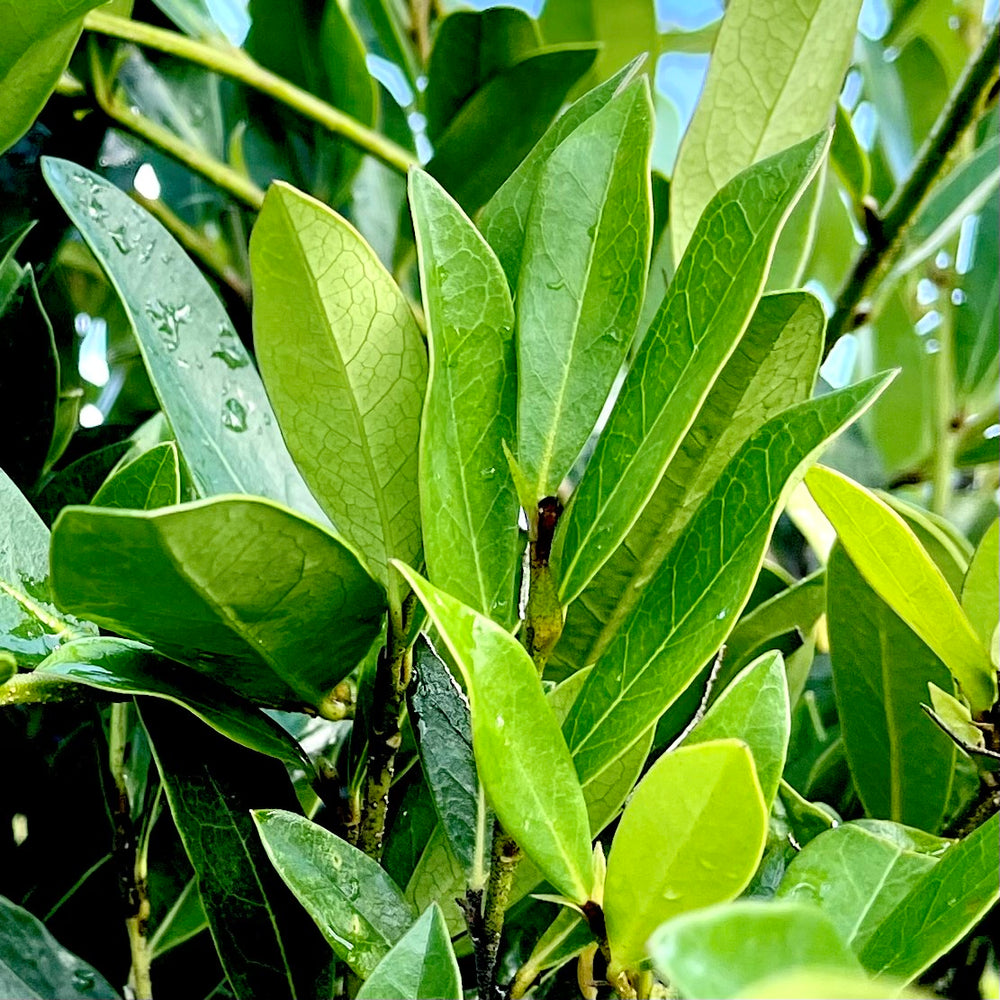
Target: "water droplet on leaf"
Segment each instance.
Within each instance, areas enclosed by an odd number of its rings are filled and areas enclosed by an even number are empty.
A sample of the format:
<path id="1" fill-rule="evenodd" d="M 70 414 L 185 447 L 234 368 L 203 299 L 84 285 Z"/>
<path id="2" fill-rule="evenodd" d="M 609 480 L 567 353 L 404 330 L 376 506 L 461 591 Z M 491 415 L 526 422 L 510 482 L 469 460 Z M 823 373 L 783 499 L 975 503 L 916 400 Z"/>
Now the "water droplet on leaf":
<path id="1" fill-rule="evenodd" d="M 236 369 L 244 367 L 249 363 L 249 358 L 243 348 L 235 331 L 222 323 L 219 333 L 219 339 L 211 355 L 214 358 L 220 359 L 231 369 Z"/>
<path id="2" fill-rule="evenodd" d="M 247 428 L 247 420 L 248 414 L 246 406 L 239 400 L 234 397 L 230 397 L 223 402 L 222 422 L 225 427 L 239 433 L 244 432 Z"/>

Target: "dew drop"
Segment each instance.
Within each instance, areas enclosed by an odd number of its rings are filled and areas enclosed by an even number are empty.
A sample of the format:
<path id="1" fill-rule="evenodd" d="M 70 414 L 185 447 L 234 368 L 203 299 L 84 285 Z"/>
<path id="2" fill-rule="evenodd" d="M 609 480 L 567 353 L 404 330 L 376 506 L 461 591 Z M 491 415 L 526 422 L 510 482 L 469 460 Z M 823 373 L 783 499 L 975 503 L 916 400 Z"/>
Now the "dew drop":
<path id="1" fill-rule="evenodd" d="M 496 472 L 496 467 L 489 467 L 481 470 L 480 473 L 481 478 L 486 479 L 491 479 L 495 476 Z"/>
<path id="2" fill-rule="evenodd" d="M 131 251 L 131 247 L 128 242 L 126 232 L 124 226 L 120 226 L 111 231 L 110 235 L 113 242 L 118 249 L 123 254 L 127 254 Z"/>
<path id="3" fill-rule="evenodd" d="M 563 279 L 558 279 L 558 280 L 546 283 L 547 288 L 550 290 L 557 291 L 562 289 L 565 287 L 565 283 Z"/>
<path id="4" fill-rule="evenodd" d="M 501 729 L 504 727 L 505 723 L 503 716 L 498 714 L 496 717 L 495 722 L 497 729 Z"/>
<path id="5" fill-rule="evenodd" d="M 938 340 L 934 338 L 929 338 L 925 344 L 925 349 L 927 354 L 937 354 L 940 350 L 940 344 Z"/>
<path id="6" fill-rule="evenodd" d="M 233 329 L 224 324 L 220 324 L 219 333 L 219 339 L 211 355 L 212 357 L 222 360 L 229 369 L 236 369 L 244 367 L 249 363 L 249 359 L 242 347 L 237 335 Z"/>
<path id="7" fill-rule="evenodd" d="M 92 990 L 95 985 L 95 976 L 92 971 L 84 968 L 80 968 L 75 970 L 72 976 L 72 983 L 75 988 L 81 991 Z"/>
<path id="8" fill-rule="evenodd" d="M 244 432 L 247 428 L 247 419 L 248 415 L 246 406 L 233 396 L 224 400 L 222 412 L 222 422 L 225 427 L 238 433 Z"/>
<path id="9" fill-rule="evenodd" d="M 966 296 L 965 291 L 959 288 L 954 288 L 950 297 L 952 304 L 957 306 L 962 305 L 966 302 Z"/>
<path id="10" fill-rule="evenodd" d="M 144 264 L 148 263 L 151 258 L 155 248 L 155 242 L 150 242 L 144 246 L 140 252 L 140 258 L 139 256 L 140 263 Z"/>
<path id="11" fill-rule="evenodd" d="M 683 895 L 674 889 L 668 887 L 668 888 L 663 891 L 662 895 L 665 900 L 670 901 L 678 901 Z"/>
<path id="12" fill-rule="evenodd" d="M 180 326 L 189 321 L 191 310 L 190 305 L 174 306 L 165 303 L 161 300 L 146 302 L 145 309 L 147 316 L 151 319 L 167 350 L 172 352 L 178 348 L 180 341 Z"/>
<path id="13" fill-rule="evenodd" d="M 716 616 L 716 620 L 720 621 L 725 619 L 727 615 L 727 610 L 723 608 Z"/>

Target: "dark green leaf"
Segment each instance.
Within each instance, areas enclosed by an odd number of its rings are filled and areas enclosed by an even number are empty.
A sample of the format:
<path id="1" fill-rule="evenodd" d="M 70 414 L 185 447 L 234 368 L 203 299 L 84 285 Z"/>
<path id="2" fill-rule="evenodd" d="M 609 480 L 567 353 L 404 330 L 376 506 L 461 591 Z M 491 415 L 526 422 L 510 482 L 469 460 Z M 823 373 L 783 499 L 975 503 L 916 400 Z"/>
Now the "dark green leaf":
<path id="1" fill-rule="evenodd" d="M 95 495 L 92 502 L 94 506 L 143 510 L 149 510 L 177 504 L 180 500 L 180 484 L 179 465 L 176 443 L 169 441 L 155 446 L 133 461 L 121 467 L 109 478 Z"/>

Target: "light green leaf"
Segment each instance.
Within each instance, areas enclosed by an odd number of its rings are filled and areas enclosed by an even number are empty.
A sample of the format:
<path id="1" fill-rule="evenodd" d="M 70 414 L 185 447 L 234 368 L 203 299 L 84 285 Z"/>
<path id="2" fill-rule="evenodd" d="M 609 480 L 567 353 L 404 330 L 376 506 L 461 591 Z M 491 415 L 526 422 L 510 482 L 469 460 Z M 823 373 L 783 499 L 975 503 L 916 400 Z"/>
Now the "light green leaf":
<path id="1" fill-rule="evenodd" d="M 539 498 L 553 495 L 589 437 L 631 341 L 643 299 L 651 224 L 649 165 L 652 112 L 648 86 L 644 78 L 629 85 L 626 90 L 584 122 L 555 149 L 542 169 L 527 221 L 516 296 L 518 388 L 518 457 Z"/>
<path id="2" fill-rule="evenodd" d="M 177 447 L 172 440 L 153 447 L 133 461 L 119 468 L 104 484 L 91 501 L 93 506 L 146 510 L 177 504 L 180 499 L 180 480 Z"/>
<path id="3" fill-rule="evenodd" d="M 979 640 L 941 573 L 920 545 L 912 531 L 894 511 L 868 491 L 841 474 L 818 466 L 806 478 L 808 489 L 838 533 L 841 543 L 864 579 L 885 603 L 939 656 L 959 683 L 975 712 L 990 708 L 997 695 L 996 680 L 987 650 Z"/>
<path id="4" fill-rule="evenodd" d="M 335 952 L 359 977 L 368 978 L 412 925 L 415 914 L 396 886 L 375 861 L 335 835 L 303 817 L 286 810 L 254 810 L 252 815 L 268 856 L 282 878 L 312 917 Z"/>
<path id="5" fill-rule="evenodd" d="M 646 940 L 663 921 L 689 911 L 735 898 L 749 883 L 761 858 L 767 835 L 767 810 L 748 747 L 739 741 L 726 739 L 678 749 L 662 755 L 636 788 L 619 822 L 608 860 L 603 907 L 614 968 L 636 968 L 646 956 Z"/>
<path id="6" fill-rule="evenodd" d="M 517 287 L 526 225 L 534 195 L 546 163 L 554 150 L 584 122 L 591 117 L 627 86 L 638 71 L 643 61 L 640 57 L 575 102 L 558 117 L 482 210 L 479 217 L 479 227 L 494 250 L 506 274 L 512 289 Z"/>
<path id="7" fill-rule="evenodd" d="M 949 850 L 933 869 L 925 873 L 909 892 L 883 919 L 868 940 L 860 956 L 863 965 L 875 974 L 909 980 L 916 977 L 963 937 L 980 919 L 998 899 L 998 837 L 1000 833 L 1000 816 L 996 813 L 970 835 Z"/>
<path id="8" fill-rule="evenodd" d="M 961 285 L 964 301 L 955 309 L 954 354 L 956 385 L 960 400 L 966 400 L 966 407 L 976 404 L 979 398 L 986 396 L 981 409 L 996 405 L 997 357 L 1000 347 L 1000 226 L 1000 196 L 994 194 L 978 217 L 972 255 L 972 269 L 962 277 Z M 996 442 L 992 441 L 992 461 L 996 461 Z"/>
<path id="9" fill-rule="evenodd" d="M 553 921 L 539 939 L 528 958 L 518 971 L 515 984 L 526 988 L 544 971 L 561 966 L 582 952 L 593 940 L 593 935 L 580 913 L 570 907 L 562 907 Z"/>
<path id="10" fill-rule="evenodd" d="M 426 383 L 427 357 L 409 305 L 393 280 L 355 229 L 321 203 L 280 182 L 270 188 L 251 237 L 255 342 L 261 369 L 291 451 L 322 506 L 389 590 L 391 606 L 398 608 L 397 582 L 388 578 L 386 566 L 390 556 L 415 561 L 421 547 L 417 467 L 419 421 Z"/>
<path id="11" fill-rule="evenodd" d="M 783 499 L 795 478 L 832 436 L 857 417 L 885 387 L 889 379 L 879 375 L 857 385 L 790 408 L 763 425 L 744 443 L 707 495 L 591 673 L 563 728 L 578 772 L 584 782 L 638 739 L 684 690 L 719 647 L 749 597 Z"/>
<path id="12" fill-rule="evenodd" d="M 433 902 L 412 927 L 393 947 L 373 971 L 357 994 L 357 1000 L 374 1000 L 391 997 L 401 1000 L 463 1000 L 462 983 L 458 965 L 441 909 Z"/>
<path id="13" fill-rule="evenodd" d="M 54 527 L 51 552 L 53 593 L 60 608 L 87 615 L 102 626 L 151 644 L 164 654 L 210 674 L 251 699 L 273 705 L 320 706 L 327 692 L 357 664 L 378 632 L 385 600 L 381 588 L 367 575 L 352 550 L 331 532 L 272 502 L 250 497 L 221 497 L 157 511 L 139 512 L 73 507 L 64 510 Z"/>
<path id="14" fill-rule="evenodd" d="M 947 667 L 868 585 L 840 543 L 833 548 L 827 570 L 828 623 L 833 680 L 844 745 L 855 786 L 868 816 L 904 823 L 931 831 L 937 831 L 949 801 L 955 760 L 955 745 L 919 707 L 927 700 L 927 683 L 951 690 L 953 683 Z"/>
<path id="15" fill-rule="evenodd" d="M 734 997 L 745 988 L 767 976 L 805 969 L 817 969 L 860 974 L 860 965 L 840 938 L 834 925 L 820 910 L 802 903 L 739 901 L 709 908 L 676 918 L 663 926 L 654 934 L 649 946 L 654 965 L 682 995 L 693 1000 Z"/>
<path id="16" fill-rule="evenodd" d="M 984 644 L 989 643 L 997 627 L 1000 604 L 1000 580 L 998 576 L 998 561 L 1000 554 L 1000 521 L 994 520 L 983 536 L 970 564 L 961 589 L 961 604 L 972 626 Z"/>
<path id="17" fill-rule="evenodd" d="M 971 713 L 967 705 L 952 695 L 932 683 L 928 683 L 928 692 L 930 696 L 931 707 L 939 723 L 956 739 L 961 741 L 966 747 L 981 749 L 985 747 L 984 732 L 973 723 Z"/>
<path id="18" fill-rule="evenodd" d="M 790 730 L 790 709 L 784 662 L 779 651 L 766 652 L 739 673 L 725 689 L 703 718 L 685 738 L 682 745 L 689 746 L 720 739 L 735 738 L 744 742 L 751 753 L 766 809 L 770 809 L 776 795 L 787 755 Z"/>
<path id="19" fill-rule="evenodd" d="M 188 710 L 231 740 L 312 773 L 313 766 L 306 754 L 290 734 L 250 702 L 207 676 L 196 674 L 177 663 L 158 655 L 149 647 L 131 640 L 103 636 L 79 639 L 64 645 L 40 664 L 36 670 L 70 679 L 96 689 L 119 695 L 147 695 L 168 700 Z"/>
<path id="20" fill-rule="evenodd" d="M 775 898 L 811 904 L 821 909 L 835 926 L 841 938 L 856 954 L 860 954 L 883 920 L 951 846 L 951 842 L 889 822 L 862 820 L 844 824 L 821 834 L 807 844 L 791 861 Z"/>
<path id="21" fill-rule="evenodd" d="M 48 184 L 85 239 L 118 294 L 134 330 L 150 377 L 199 494 L 205 496 L 228 493 L 247 493 L 277 500 L 313 517 L 323 517 L 285 448 L 261 381 L 213 289 L 169 233 L 127 195 L 102 178 L 66 160 L 44 158 L 42 171 Z"/>
<path id="22" fill-rule="evenodd" d="M 682 142 L 672 180 L 670 217 L 675 259 L 680 259 L 704 208 L 716 192 L 741 170 L 811 135 L 830 122 L 851 54 L 862 0 L 808 0 L 792 5 L 756 0 L 735 0 L 728 5 L 715 43 L 707 77 L 694 116 Z"/>
<path id="23" fill-rule="evenodd" d="M 454 201 L 426 173 L 415 171 L 410 175 L 409 192 L 419 255 L 420 277 L 429 335 L 430 369 L 420 437 L 420 495 L 425 557 L 431 581 L 478 611 L 509 627 L 518 620 L 515 590 L 521 545 L 517 522 L 519 502 L 503 451 L 503 442 L 516 440 L 516 381 L 513 333 L 514 313 L 505 276 L 489 246 Z"/>
<path id="24" fill-rule="evenodd" d="M 861 146 L 854 129 L 851 116 L 838 100 L 835 111 L 835 124 L 830 153 L 830 162 L 842 182 L 855 205 L 860 205 L 864 197 L 869 193 L 871 182 L 871 168 L 867 153 Z"/>
<path id="25" fill-rule="evenodd" d="M 562 522 L 553 553 L 564 604 L 577 595 L 625 537 L 653 493 L 723 366 L 742 336 L 763 287 L 768 263 L 785 216 L 817 167 L 829 138 L 825 132 L 741 174 L 711 201 L 625 380 L 618 400 Z"/>
<path id="26" fill-rule="evenodd" d="M 767 977 L 742 989 L 734 1000 L 829 1000 L 833 997 L 852 1000 L 932 1000 L 932 993 L 903 988 L 902 984 L 882 979 L 876 981 L 858 972 L 804 966 L 789 972 Z"/>
<path id="27" fill-rule="evenodd" d="M 396 569 L 413 588 L 462 672 L 471 702 L 473 741 L 480 779 L 499 821 L 559 892 L 582 905 L 594 890 L 589 827 L 583 794 L 555 716 L 545 698 L 538 674 L 527 652 L 509 632 L 428 583 L 410 568 L 394 562 Z"/>

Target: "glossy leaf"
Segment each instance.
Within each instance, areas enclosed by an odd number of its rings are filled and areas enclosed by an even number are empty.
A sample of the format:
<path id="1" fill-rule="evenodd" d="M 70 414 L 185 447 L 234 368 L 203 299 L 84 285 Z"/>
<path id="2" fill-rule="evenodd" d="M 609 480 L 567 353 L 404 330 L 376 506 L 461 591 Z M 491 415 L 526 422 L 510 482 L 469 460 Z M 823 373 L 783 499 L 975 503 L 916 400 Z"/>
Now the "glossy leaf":
<path id="1" fill-rule="evenodd" d="M 792 7 L 764 0 L 734 0 L 728 7 L 715 43 L 706 82 L 693 117 L 680 148 L 671 184 L 671 230 L 675 259 L 680 259 L 703 210 L 717 190 L 745 168 L 810 136 L 829 122 L 848 67 L 861 0 L 807 0 Z"/>
<path id="2" fill-rule="evenodd" d="M 146 510 L 177 504 L 180 500 L 180 481 L 177 448 L 174 442 L 168 441 L 154 447 L 133 461 L 117 470 L 95 495 L 92 501 L 93 506 Z"/>
<path id="3" fill-rule="evenodd" d="M 258 498 L 222 497 L 157 511 L 136 512 L 94 508 L 66 508 L 57 522 L 52 535 L 52 591 L 60 608 L 89 616 L 101 626 L 154 645 L 159 651 L 216 677 L 251 699 L 269 704 L 320 705 L 327 692 L 357 664 L 379 631 L 384 598 L 381 588 L 369 578 L 351 549 L 329 531 L 276 504 Z"/>
<path id="4" fill-rule="evenodd" d="M 307 755 L 289 733 L 251 703 L 209 677 L 197 674 L 159 655 L 149 647 L 131 640 L 103 636 L 78 639 L 63 645 L 38 666 L 38 671 L 63 677 L 99 690 L 118 695 L 146 695 L 170 701 L 191 712 L 212 728 L 236 742 L 311 773 L 313 767 Z"/>
<path id="5" fill-rule="evenodd" d="M 833 997 L 855 1000 L 931 1000 L 931 994 L 913 989 L 905 989 L 896 981 L 874 980 L 861 973 L 827 968 L 802 967 L 789 972 L 767 977 L 742 989 L 734 1000 L 828 1000 Z"/>
<path id="6" fill-rule="evenodd" d="M 361 553 L 377 578 L 387 585 L 393 605 L 395 583 L 387 577 L 386 562 L 391 556 L 413 561 L 421 550 L 417 475 L 417 446 L 420 413 L 426 384 L 427 356 L 407 301 L 370 248 L 349 224 L 316 200 L 278 182 L 269 191 L 251 237 L 251 265 L 254 283 L 254 333 L 260 365 L 291 451 L 316 496 L 334 522 Z"/>
<path id="7" fill-rule="evenodd" d="M 1000 521 L 994 520 L 983 536 L 970 564 L 961 589 L 961 604 L 972 626 L 984 644 L 989 644 L 998 624 L 998 609 L 1000 605 L 1000 580 L 998 576 L 998 560 L 1000 556 Z"/>
<path id="8" fill-rule="evenodd" d="M 578 955 L 593 941 L 593 935 L 580 913 L 568 907 L 562 907 L 553 921 L 538 940 L 528 958 L 518 971 L 516 982 L 520 984 L 529 984 L 543 972 L 551 968 L 557 968 Z"/>
<path id="9" fill-rule="evenodd" d="M 667 923 L 654 934 L 649 946 L 655 968 L 683 995 L 694 1000 L 734 997 L 745 988 L 769 975 L 812 969 L 825 969 L 838 972 L 860 973 L 859 963 L 840 938 L 834 925 L 819 909 L 801 903 L 740 901 L 686 914 Z"/>
<path id="10" fill-rule="evenodd" d="M 735 178 L 709 205 L 624 382 L 617 403 L 562 522 L 553 555 L 560 582 L 560 596 L 565 603 L 577 595 L 625 537 L 653 493 L 719 373 L 742 336 L 762 289 L 774 244 L 787 213 L 817 167 L 829 137 L 825 133 L 784 152 Z M 730 237 L 720 242 L 719 231 L 725 231 Z"/>
<path id="11" fill-rule="evenodd" d="M 842 939 L 856 954 L 860 954 L 883 920 L 951 846 L 951 842 L 887 822 L 863 820 L 844 824 L 821 834 L 804 846 L 791 862 L 777 891 L 776 898 L 803 902 L 819 907 L 833 923 Z"/>
<path id="12" fill-rule="evenodd" d="M 411 569 L 396 562 L 396 569 L 413 588 L 462 672 L 471 702 L 473 742 L 480 779 L 500 822 L 560 893 L 581 904 L 590 898 L 593 882 L 589 827 L 583 794 L 553 712 L 547 704 L 535 666 L 519 642 L 509 632 L 428 583 Z"/>
<path id="13" fill-rule="evenodd" d="M 99 972 L 60 944 L 33 914 L 4 897 L 0 897 L 0 996 L 30 1000 L 57 996 L 66 1000 L 111 1000 L 119 994 Z"/>
<path id="14" fill-rule="evenodd" d="M 518 389 L 518 457 L 539 499 L 554 494 L 588 439 L 624 358 L 641 309 L 650 239 L 651 209 L 648 172 L 651 137 L 651 105 L 647 82 L 639 80 L 584 122 L 554 150 L 541 171 L 528 218 L 516 296 Z"/>
<path id="15" fill-rule="evenodd" d="M 463 1000 L 462 983 L 458 965 L 441 909 L 433 903 L 385 956 L 367 979 L 357 994 L 357 1000 L 378 1000 L 389 997 L 405 1000 Z"/>
<path id="16" fill-rule="evenodd" d="M 855 786 L 868 816 L 899 822 L 931 831 L 937 830 L 948 805 L 955 759 L 955 745 L 919 708 L 927 699 L 928 682 L 948 691 L 954 685 L 947 667 L 868 585 L 841 545 L 833 547 L 827 570 L 828 621 L 833 679 L 845 750 Z"/>
<path id="17" fill-rule="evenodd" d="M 312 917 L 335 952 L 360 977 L 367 978 L 413 924 L 414 914 L 397 887 L 374 860 L 315 823 L 288 811 L 267 809 L 254 811 L 253 818 L 268 856 L 280 875 Z"/>
<path id="18" fill-rule="evenodd" d="M 87 242 L 118 295 L 135 332 L 149 375 L 199 493 L 203 496 L 227 493 L 246 493 L 274 499 L 316 518 L 322 515 L 287 452 L 261 381 L 213 289 L 170 234 L 123 192 L 99 176 L 65 160 L 45 158 L 42 169 L 47 183 Z"/>
<path id="19" fill-rule="evenodd" d="M 1000 897 L 997 875 L 1000 816 L 995 814 L 969 836 L 948 850 L 938 864 L 924 875 L 884 918 L 869 938 L 860 955 L 862 964 L 873 973 L 908 980 L 917 976 L 963 937 Z"/>
<path id="20" fill-rule="evenodd" d="M 773 651 L 762 655 L 737 675 L 712 705 L 704 717 L 685 738 L 683 745 L 690 746 L 721 739 L 736 738 L 746 744 L 751 753 L 766 809 L 773 803 L 786 760 L 790 730 L 790 710 L 784 660 L 779 652 Z"/>
<path id="21" fill-rule="evenodd" d="M 513 333 L 514 313 L 505 276 L 488 245 L 454 201 L 425 173 L 415 172 L 410 177 L 409 192 L 420 262 L 420 276 L 429 334 L 430 370 L 420 438 L 420 495 L 425 557 L 431 581 L 475 609 L 509 627 L 517 620 L 515 588 L 519 567 L 521 543 L 517 522 L 519 503 L 503 451 L 503 442 L 516 440 L 516 381 Z"/>
<path id="22" fill-rule="evenodd" d="M 882 375 L 851 387 L 792 407 L 767 422 L 748 439 L 713 486 L 587 680 L 563 728 L 582 781 L 605 766 L 644 733 L 688 685 L 717 650 L 748 599 L 783 498 L 794 478 L 824 444 L 872 403 L 888 382 Z"/>
<path id="23" fill-rule="evenodd" d="M 974 710 L 979 711 L 988 708 L 996 698 L 996 679 L 987 653 L 940 572 L 922 548 L 913 533 L 895 512 L 862 487 L 836 472 L 818 467 L 808 474 L 806 481 L 812 495 L 834 527 L 848 555 L 868 584 L 882 599 L 944 662 L 962 687 Z"/>
<path id="24" fill-rule="evenodd" d="M 767 810 L 749 749 L 740 741 L 727 739 L 682 747 L 661 756 L 636 788 L 619 822 L 609 855 L 603 905 L 614 968 L 635 968 L 644 959 L 646 942 L 658 925 L 679 914 L 735 898 L 750 881 L 760 861 L 767 834 Z"/>

